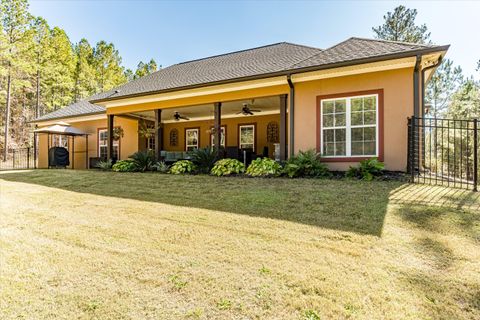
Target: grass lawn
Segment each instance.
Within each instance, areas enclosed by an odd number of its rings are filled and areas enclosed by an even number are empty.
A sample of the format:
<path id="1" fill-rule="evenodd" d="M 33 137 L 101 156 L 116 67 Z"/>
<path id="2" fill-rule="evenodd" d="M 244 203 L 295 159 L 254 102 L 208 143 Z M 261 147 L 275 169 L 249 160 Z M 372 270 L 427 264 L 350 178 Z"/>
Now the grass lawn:
<path id="1" fill-rule="evenodd" d="M 473 192 L 392 182 L 368 182 L 341 180 L 305 180 L 229 178 L 61 170 L 32 171 L 0 173 L 0 319 L 11 319 L 343 319 L 480 319 L 480 195 Z"/>

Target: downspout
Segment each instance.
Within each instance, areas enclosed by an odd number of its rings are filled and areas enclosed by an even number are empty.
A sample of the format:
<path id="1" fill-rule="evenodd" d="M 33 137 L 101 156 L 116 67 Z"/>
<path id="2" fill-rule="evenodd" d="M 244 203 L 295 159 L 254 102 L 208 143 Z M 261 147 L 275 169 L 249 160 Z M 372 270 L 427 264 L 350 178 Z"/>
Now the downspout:
<path id="1" fill-rule="evenodd" d="M 289 111 L 289 128 L 290 144 L 289 142 L 290 157 L 294 157 L 294 99 L 295 89 L 292 81 L 291 80 L 291 74 L 287 75 L 287 80 L 290 90 L 289 99 L 290 97 L 289 106 L 290 104 Z"/>
<path id="2" fill-rule="evenodd" d="M 414 108 L 413 113 L 414 117 L 418 117 L 420 116 L 419 103 L 419 79 L 420 69 L 421 59 L 421 55 L 417 55 L 416 57 L 416 61 L 414 69 L 413 77 L 414 95 L 414 102 L 413 106 Z"/>
<path id="3" fill-rule="evenodd" d="M 438 66 L 442 63 L 443 58 L 444 57 L 440 56 L 437 62 L 432 65 L 429 66 L 422 69 L 421 77 L 422 93 L 422 103 L 421 108 L 422 106 L 422 117 L 425 117 L 425 71 L 429 70 L 430 69 L 435 68 Z"/>

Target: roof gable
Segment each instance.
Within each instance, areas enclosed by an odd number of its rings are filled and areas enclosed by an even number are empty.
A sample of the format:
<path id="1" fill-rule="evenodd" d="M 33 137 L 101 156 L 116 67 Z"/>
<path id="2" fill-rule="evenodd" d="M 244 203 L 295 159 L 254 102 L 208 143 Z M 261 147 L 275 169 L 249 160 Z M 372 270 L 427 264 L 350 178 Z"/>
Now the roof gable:
<path id="1" fill-rule="evenodd" d="M 433 45 L 427 45 L 390 41 L 352 37 L 309 58 L 301 62 L 294 65 L 294 69 L 325 65 L 356 60 L 391 55 L 393 54 L 410 52 L 437 47 Z"/>

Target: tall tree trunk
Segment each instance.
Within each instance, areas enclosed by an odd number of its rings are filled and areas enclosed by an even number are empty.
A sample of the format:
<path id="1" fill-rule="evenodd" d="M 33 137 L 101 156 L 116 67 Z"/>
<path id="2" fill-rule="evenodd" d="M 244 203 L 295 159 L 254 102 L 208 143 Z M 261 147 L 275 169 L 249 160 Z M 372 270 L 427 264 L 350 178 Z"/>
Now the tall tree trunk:
<path id="1" fill-rule="evenodd" d="M 35 118 L 38 118 L 40 115 L 40 70 L 37 70 L 36 85 L 36 99 L 35 114 Z"/>
<path id="2" fill-rule="evenodd" d="M 10 69 L 7 78 L 7 86 L 6 107 L 5 111 L 4 140 L 3 161 L 7 160 L 8 149 L 9 143 L 9 130 L 10 118 L 11 90 L 11 73 Z"/>

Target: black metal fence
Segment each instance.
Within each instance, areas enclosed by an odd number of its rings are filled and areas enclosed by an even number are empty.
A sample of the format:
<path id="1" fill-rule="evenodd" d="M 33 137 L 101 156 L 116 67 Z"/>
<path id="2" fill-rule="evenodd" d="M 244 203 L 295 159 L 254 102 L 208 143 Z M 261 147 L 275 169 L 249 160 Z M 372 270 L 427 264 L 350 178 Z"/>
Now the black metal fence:
<path id="1" fill-rule="evenodd" d="M 0 157 L 0 170 L 9 170 L 28 169 L 32 169 L 36 167 L 35 163 L 37 158 L 34 152 L 34 148 L 19 148 L 15 149 L 9 149 L 7 153 L 7 158 Z"/>
<path id="2" fill-rule="evenodd" d="M 408 170 L 411 175 L 411 181 L 415 183 L 422 183 L 468 189 L 477 191 L 479 180 L 479 135 L 478 119 L 465 120 L 412 117 L 408 119 Z"/>

